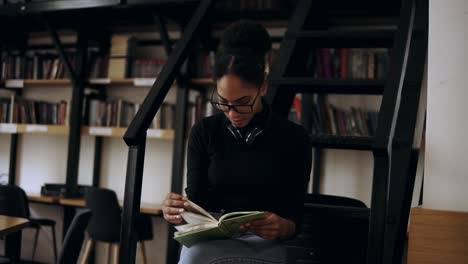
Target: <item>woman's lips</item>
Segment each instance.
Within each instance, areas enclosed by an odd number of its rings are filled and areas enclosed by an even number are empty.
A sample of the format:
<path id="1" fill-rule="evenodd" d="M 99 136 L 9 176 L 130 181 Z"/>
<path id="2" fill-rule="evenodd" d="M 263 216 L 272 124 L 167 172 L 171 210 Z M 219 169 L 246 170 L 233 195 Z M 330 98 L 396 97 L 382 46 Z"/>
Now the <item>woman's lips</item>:
<path id="1" fill-rule="evenodd" d="M 238 126 L 243 124 L 245 120 L 231 120 L 231 121 L 234 126 Z"/>

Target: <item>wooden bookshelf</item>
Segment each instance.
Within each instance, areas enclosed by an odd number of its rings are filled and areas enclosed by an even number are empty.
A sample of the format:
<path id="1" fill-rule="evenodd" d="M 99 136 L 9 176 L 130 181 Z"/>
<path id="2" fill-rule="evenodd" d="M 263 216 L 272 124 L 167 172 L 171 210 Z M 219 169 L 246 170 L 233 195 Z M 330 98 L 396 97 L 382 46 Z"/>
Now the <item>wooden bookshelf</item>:
<path id="1" fill-rule="evenodd" d="M 208 86 L 213 86 L 217 84 L 210 78 L 194 78 L 190 80 L 191 82 L 191 83 L 199 85 Z"/>
<path id="2" fill-rule="evenodd" d="M 23 88 L 27 86 L 51 86 L 70 85 L 71 83 L 72 82 L 68 79 L 43 79 L 39 80 L 23 79 L 12 79 L 10 80 L 5 80 L 4 83 L 5 87 L 10 88 Z"/>
<path id="3" fill-rule="evenodd" d="M 0 133 L 3 134 L 39 134 L 62 135 L 67 135 L 69 132 L 69 127 L 62 125 L 49 125 L 27 124 L 12 124 L 0 123 Z"/>
<path id="4" fill-rule="evenodd" d="M 94 127 L 83 127 L 82 134 L 86 135 L 90 135 L 108 137 L 117 137 L 122 138 L 126 132 L 127 128 L 123 128 L 101 127 Z M 174 136 L 174 130 L 170 129 L 148 129 L 147 134 L 147 138 L 166 140 L 173 140 Z"/>
<path id="5" fill-rule="evenodd" d="M 46 79 L 42 80 L 24 80 L 24 84 L 27 85 L 66 85 L 71 84 L 71 81 L 68 79 Z"/>
<path id="6" fill-rule="evenodd" d="M 22 124 L 12 124 L 0 123 L 0 134 L 37 134 L 60 135 L 69 135 L 69 126 L 53 125 L 44 125 Z M 112 127 L 95 127 L 83 126 L 82 129 L 82 134 L 85 135 L 101 136 L 106 137 L 116 137 L 120 138 L 123 137 L 127 129 L 123 127 L 122 128 Z M 168 140 L 173 140 L 174 136 L 174 130 L 170 129 L 148 129 L 147 134 L 147 138 L 155 139 Z"/>

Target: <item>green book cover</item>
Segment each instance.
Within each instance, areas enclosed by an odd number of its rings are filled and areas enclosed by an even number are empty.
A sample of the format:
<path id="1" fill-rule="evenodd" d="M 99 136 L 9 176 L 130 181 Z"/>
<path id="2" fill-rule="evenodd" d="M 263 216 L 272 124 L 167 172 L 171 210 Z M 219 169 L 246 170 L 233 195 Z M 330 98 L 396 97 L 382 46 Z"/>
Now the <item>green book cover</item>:
<path id="1" fill-rule="evenodd" d="M 175 232 L 174 238 L 180 243 L 188 247 L 190 247 L 198 242 L 219 239 L 225 239 L 240 233 L 240 225 L 256 220 L 265 218 L 264 212 L 257 211 L 243 212 L 234 212 L 226 214 L 220 217 L 219 220 L 216 219 L 202 208 L 191 201 L 188 201 L 189 205 L 186 212 L 182 213 L 182 216 L 187 223 L 187 224 L 174 227 L 179 231 Z"/>

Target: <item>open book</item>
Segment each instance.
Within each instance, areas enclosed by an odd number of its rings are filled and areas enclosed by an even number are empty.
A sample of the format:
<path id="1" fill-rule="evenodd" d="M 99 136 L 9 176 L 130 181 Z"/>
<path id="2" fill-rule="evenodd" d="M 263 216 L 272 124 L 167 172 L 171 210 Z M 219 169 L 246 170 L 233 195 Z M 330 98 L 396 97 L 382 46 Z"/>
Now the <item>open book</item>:
<path id="1" fill-rule="evenodd" d="M 228 238 L 239 233 L 240 225 L 259 219 L 263 219 L 265 216 L 264 212 L 257 211 L 239 212 L 233 212 L 221 216 L 218 220 L 201 207 L 191 201 L 188 201 L 189 206 L 185 208 L 186 212 L 180 214 L 187 224 L 176 226 L 177 232 L 175 232 L 174 237 L 178 242 L 188 247 L 190 247 L 198 242 L 207 240 Z"/>

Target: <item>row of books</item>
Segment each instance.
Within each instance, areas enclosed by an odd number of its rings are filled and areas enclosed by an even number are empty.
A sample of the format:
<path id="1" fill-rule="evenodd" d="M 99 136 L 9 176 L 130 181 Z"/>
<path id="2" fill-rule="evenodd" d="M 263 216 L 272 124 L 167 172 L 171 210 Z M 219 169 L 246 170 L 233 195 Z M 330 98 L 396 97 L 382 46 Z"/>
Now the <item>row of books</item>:
<path id="1" fill-rule="evenodd" d="M 327 103 L 328 102 L 322 100 L 318 103 L 314 102 L 311 109 L 312 116 L 311 114 L 312 121 L 311 134 L 318 135 L 325 134 L 339 136 L 373 136 L 377 127 L 378 112 L 366 110 L 359 108 L 352 107 L 349 109 L 342 109 Z"/>
<path id="2" fill-rule="evenodd" d="M 166 60 L 160 59 L 145 60 L 141 59 L 138 59 L 133 62 L 132 71 L 131 77 L 150 78 L 154 78 L 159 75 L 163 67 L 166 63 Z"/>
<path id="3" fill-rule="evenodd" d="M 68 117 L 68 105 L 66 101 L 61 101 L 56 103 L 31 100 L 27 100 L 20 98 L 16 98 L 14 95 L 9 98 L 0 98 L 0 123 L 34 124 L 55 125 L 66 125 L 68 122 L 67 115 Z"/>
<path id="4" fill-rule="evenodd" d="M 215 55 L 213 51 L 199 50 L 199 51 L 195 53 L 190 55 L 190 61 L 188 70 L 190 75 L 193 76 L 201 78 L 210 78 L 212 77 L 213 67 L 214 67 Z"/>
<path id="5" fill-rule="evenodd" d="M 121 99 L 111 99 L 105 100 L 93 94 L 91 94 L 86 96 L 84 108 L 83 119 L 83 125 L 109 127 L 128 127 L 139 108 L 141 104 L 131 102 Z M 175 129 L 175 104 L 163 103 L 152 122 L 149 128 L 162 129 Z M 189 129 L 199 120 L 207 113 L 203 106 L 203 100 L 199 95 L 195 102 L 188 105 L 187 124 Z"/>
<path id="6" fill-rule="evenodd" d="M 387 76 L 389 61 L 389 49 L 369 49 L 341 48 L 337 49 L 333 48 L 317 48 L 310 53 L 307 64 L 308 71 L 314 75 L 314 78 L 321 79 L 371 79 L 384 80 Z"/>
<path id="7" fill-rule="evenodd" d="M 68 75 L 62 62 L 56 54 L 48 53 L 33 53 L 35 54 L 19 55 L 6 55 L 2 56 L 2 62 L 0 76 L 1 79 L 56 79 L 63 78 Z"/>
<path id="8" fill-rule="evenodd" d="M 59 79 L 68 78 L 68 74 L 61 59 L 56 54 L 50 53 L 35 53 L 32 55 L 10 55 L 2 57 L 2 62 L 0 66 L 0 79 L 31 79 L 35 80 L 50 79 Z M 153 78 L 157 76 L 166 62 L 166 60 L 134 60 L 132 68 L 132 72 L 129 77 Z M 90 68 L 89 78 L 105 78 L 108 76 L 109 56 L 95 56 L 89 56 L 89 60 L 88 64 Z M 71 53 L 69 57 L 73 67 L 75 60 L 75 54 Z M 123 75 L 118 78 L 124 78 L 127 76 Z"/>

